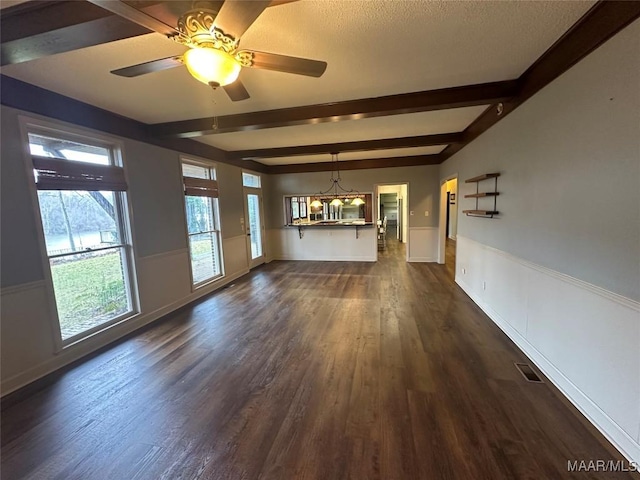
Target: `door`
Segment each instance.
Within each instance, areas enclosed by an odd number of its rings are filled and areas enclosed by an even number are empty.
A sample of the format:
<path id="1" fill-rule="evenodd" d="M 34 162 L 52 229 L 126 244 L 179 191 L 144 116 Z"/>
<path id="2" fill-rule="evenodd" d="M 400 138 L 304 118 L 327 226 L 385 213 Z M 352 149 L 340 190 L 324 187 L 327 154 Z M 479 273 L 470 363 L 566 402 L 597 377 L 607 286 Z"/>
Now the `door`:
<path id="1" fill-rule="evenodd" d="M 249 268 L 253 268 L 264 263 L 264 231 L 262 209 L 262 194 L 257 192 L 255 193 L 245 193 L 245 222 L 247 245 L 247 250 L 249 261 Z"/>

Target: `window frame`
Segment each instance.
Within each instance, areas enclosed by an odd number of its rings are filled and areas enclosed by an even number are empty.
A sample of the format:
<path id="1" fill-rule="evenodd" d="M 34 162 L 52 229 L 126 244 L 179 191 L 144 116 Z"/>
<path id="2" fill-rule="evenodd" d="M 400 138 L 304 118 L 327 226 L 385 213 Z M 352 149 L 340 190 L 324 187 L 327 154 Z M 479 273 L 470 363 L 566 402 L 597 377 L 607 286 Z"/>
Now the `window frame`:
<path id="1" fill-rule="evenodd" d="M 246 188 L 258 190 L 262 190 L 262 175 L 256 172 L 248 170 L 243 169 L 242 172 L 242 184 L 243 188 Z M 258 179 L 258 186 L 249 185 L 245 185 L 244 180 L 245 173 L 247 175 L 249 175 L 255 177 Z"/>
<path id="2" fill-rule="evenodd" d="M 223 243 L 222 226 L 220 211 L 219 196 L 216 198 L 208 197 L 210 202 L 215 230 L 194 234 L 190 234 L 189 231 L 187 215 L 187 196 L 185 190 L 183 170 L 182 166 L 185 164 L 207 169 L 212 180 L 218 181 L 217 165 L 210 161 L 189 156 L 184 156 L 180 155 L 180 182 L 182 186 L 182 197 L 184 217 L 184 226 L 185 236 L 187 243 L 187 252 L 190 278 L 191 280 L 191 291 L 193 292 L 220 281 L 225 278 Z M 200 235 L 204 233 L 215 233 L 219 257 L 220 274 L 198 282 L 194 281 L 193 267 L 191 256 L 191 248 L 190 237 L 193 235 Z"/>
<path id="3" fill-rule="evenodd" d="M 125 179 L 129 178 L 123 152 L 123 142 L 119 138 L 89 129 L 61 122 L 51 121 L 24 115 L 19 115 L 20 134 L 23 148 L 23 158 L 27 176 L 27 183 L 38 240 L 46 294 L 50 315 L 51 332 L 56 353 L 101 334 L 115 326 L 138 317 L 141 313 L 136 265 L 137 256 L 133 240 L 134 236 L 133 231 L 132 213 L 130 201 L 125 191 L 113 191 L 115 202 L 114 208 L 117 212 L 117 224 L 121 237 L 118 245 L 107 247 L 121 252 L 124 286 L 127 293 L 130 308 L 127 312 L 63 340 L 50 260 L 59 256 L 48 253 L 31 151 L 29 134 L 42 135 L 106 148 L 109 152 L 111 164 L 123 168 Z M 78 256 L 85 252 L 77 251 Z"/>

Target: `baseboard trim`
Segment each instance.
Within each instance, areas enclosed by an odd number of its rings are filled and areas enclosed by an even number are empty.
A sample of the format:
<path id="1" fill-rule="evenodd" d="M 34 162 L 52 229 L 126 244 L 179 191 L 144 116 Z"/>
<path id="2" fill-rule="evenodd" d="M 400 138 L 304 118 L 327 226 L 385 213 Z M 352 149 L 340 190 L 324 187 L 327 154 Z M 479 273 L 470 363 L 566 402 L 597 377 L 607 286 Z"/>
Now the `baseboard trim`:
<path id="1" fill-rule="evenodd" d="M 432 257 L 409 257 L 407 261 L 410 263 L 430 263 L 435 262 L 438 260 Z"/>
<path id="2" fill-rule="evenodd" d="M 372 257 L 344 257 L 322 258 L 296 258 L 291 256 L 283 255 L 274 255 L 271 260 L 294 261 L 320 261 L 343 262 L 376 262 L 378 258 Z"/>
<path id="3" fill-rule="evenodd" d="M 630 461 L 640 463 L 640 445 L 611 418 L 603 411 L 587 396 L 514 328 L 496 312 L 481 300 L 465 282 L 456 277 L 456 282 L 460 287 L 478 306 L 514 343 L 540 370 L 567 399 L 625 456 Z"/>
<path id="4" fill-rule="evenodd" d="M 118 341 L 144 327 L 201 298 L 218 290 L 250 272 L 246 269 L 224 277 L 209 286 L 195 291 L 183 298 L 165 306 L 148 313 L 142 314 L 130 322 L 123 322 L 110 328 L 110 332 L 119 329 L 117 336 L 105 341 L 103 336 L 98 335 L 90 337 L 85 341 L 77 343 L 63 350 L 57 355 L 47 361 L 33 367 L 26 371 L 3 380 L 0 389 L 2 398 L 67 366 L 89 355 Z M 82 354 L 76 353 L 82 348 Z M 45 282 L 41 282 L 43 289 Z"/>

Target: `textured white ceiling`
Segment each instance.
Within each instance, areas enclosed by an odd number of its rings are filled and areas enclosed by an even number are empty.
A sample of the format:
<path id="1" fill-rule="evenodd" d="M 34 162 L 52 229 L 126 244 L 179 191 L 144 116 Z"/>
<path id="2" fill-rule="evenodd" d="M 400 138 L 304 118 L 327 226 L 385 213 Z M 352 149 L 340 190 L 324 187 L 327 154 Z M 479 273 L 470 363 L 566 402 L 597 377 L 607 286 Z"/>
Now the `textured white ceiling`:
<path id="1" fill-rule="evenodd" d="M 529 66 L 593 5 L 593 1 L 415 1 L 305 0 L 268 8 L 242 38 L 243 47 L 328 61 L 327 72 L 319 79 L 254 69 L 244 69 L 240 77 L 251 95 L 251 100 L 232 103 L 223 91 L 215 91 L 191 78 L 184 67 L 130 79 L 110 75 L 110 70 L 184 52 L 183 47 L 157 34 L 152 34 L 56 55 L 2 68 L 2 73 L 143 122 L 155 123 L 379 96 L 517 78 Z M 306 144 L 420 134 L 451 130 L 447 123 L 455 120 L 445 115 L 440 117 L 442 124 L 414 125 L 387 117 L 376 122 L 377 131 L 368 130 L 375 123 L 362 120 L 312 126 L 238 133 L 206 137 L 201 141 L 232 149 L 246 149 L 284 145 Z M 286 133 L 286 139 L 276 137 Z"/>
<path id="2" fill-rule="evenodd" d="M 488 107 L 486 105 L 445 110 L 343 121 L 332 123 L 326 123 L 219 134 L 200 137 L 195 139 L 226 150 L 241 150 L 261 148 L 271 148 L 289 146 L 322 144 L 435 134 L 462 131 Z"/>
<path id="3" fill-rule="evenodd" d="M 395 149 L 383 150 L 375 150 L 363 152 L 344 152 L 339 154 L 339 161 L 388 158 L 423 155 L 439 154 L 447 145 L 438 145 L 440 146 L 416 147 Z M 278 165 L 297 164 L 327 162 L 331 161 L 331 154 L 318 154 L 316 155 L 307 155 L 273 158 L 259 159 L 260 162 L 267 165 Z"/>

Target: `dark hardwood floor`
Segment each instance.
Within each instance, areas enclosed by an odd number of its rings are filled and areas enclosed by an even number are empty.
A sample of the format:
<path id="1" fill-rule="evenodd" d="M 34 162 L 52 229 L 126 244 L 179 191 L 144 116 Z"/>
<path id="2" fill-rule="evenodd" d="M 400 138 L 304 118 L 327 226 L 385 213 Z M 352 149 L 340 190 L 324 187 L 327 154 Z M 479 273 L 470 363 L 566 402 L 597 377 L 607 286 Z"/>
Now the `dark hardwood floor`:
<path id="1" fill-rule="evenodd" d="M 88 480 L 179 479 L 491 479 L 639 478 L 625 473 L 568 473 L 567 461 L 622 458 L 547 384 L 527 383 L 513 365 L 528 360 L 453 282 L 453 264 L 409 264 L 404 261 L 404 246 L 391 239 L 376 263 L 308 262 L 273 262 L 257 269 L 225 289 L 72 368 L 51 384 L 21 399 L 18 395 L 4 404 L 2 415 L 2 479 L 33 479 Z"/>

